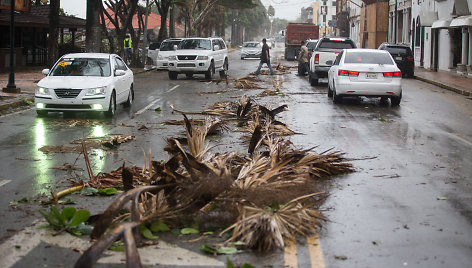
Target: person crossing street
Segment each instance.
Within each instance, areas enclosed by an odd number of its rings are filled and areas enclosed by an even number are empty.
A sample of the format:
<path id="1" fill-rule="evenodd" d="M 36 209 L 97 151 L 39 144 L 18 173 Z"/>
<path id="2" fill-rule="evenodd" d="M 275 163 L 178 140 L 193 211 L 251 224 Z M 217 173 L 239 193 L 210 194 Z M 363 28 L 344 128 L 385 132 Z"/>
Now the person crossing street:
<path id="1" fill-rule="evenodd" d="M 125 39 L 124 40 L 124 56 L 125 60 L 127 63 L 131 60 L 133 52 L 132 43 L 132 39 L 131 39 L 129 34 L 127 34 Z"/>
<path id="2" fill-rule="evenodd" d="M 256 69 L 255 75 L 259 75 L 259 73 L 262 67 L 263 63 L 266 63 L 270 71 L 271 75 L 274 75 L 274 72 L 271 65 L 270 60 L 269 48 L 266 42 L 266 40 L 264 37 L 262 41 L 263 42 L 262 51 L 260 58 L 260 63 L 257 70 Z"/>

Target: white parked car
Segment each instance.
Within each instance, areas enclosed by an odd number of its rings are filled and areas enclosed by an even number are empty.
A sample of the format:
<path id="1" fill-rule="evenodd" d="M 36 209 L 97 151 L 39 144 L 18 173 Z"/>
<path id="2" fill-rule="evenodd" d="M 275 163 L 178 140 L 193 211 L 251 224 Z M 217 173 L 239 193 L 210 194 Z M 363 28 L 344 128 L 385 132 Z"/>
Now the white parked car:
<path id="1" fill-rule="evenodd" d="M 51 70 L 45 68 L 42 72 L 47 76 L 39 81 L 35 93 L 35 105 L 38 115 L 45 115 L 51 111 L 102 111 L 111 116 L 115 115 L 116 105 L 123 103 L 127 106 L 131 106 L 134 98 L 133 84 L 134 80 L 133 73 L 119 56 L 114 54 L 96 53 L 76 53 L 62 56 L 55 64 Z"/>
<path id="2" fill-rule="evenodd" d="M 157 61 L 159 50 L 161 43 L 159 42 L 151 42 L 148 48 L 147 49 L 147 64 L 151 64 L 155 66 L 157 65 Z"/>
<path id="3" fill-rule="evenodd" d="M 172 39 L 167 39 L 162 42 L 157 57 L 156 65 L 158 69 L 167 69 L 168 65 L 169 57 L 175 55 L 175 53 L 174 46 L 177 45 L 178 46 L 182 40 L 182 38 L 170 38 Z"/>
<path id="4" fill-rule="evenodd" d="M 262 52 L 262 47 L 260 43 L 261 42 L 244 42 L 242 47 L 241 50 L 241 59 L 250 58 L 258 58 L 261 56 Z"/>
<path id="5" fill-rule="evenodd" d="M 225 42 L 220 38 L 188 38 L 181 41 L 177 48 L 175 55 L 169 57 L 168 70 L 169 79 L 173 80 L 177 79 L 178 74 L 182 73 L 186 74 L 187 78 L 191 78 L 195 74 L 205 74 L 206 79 L 211 80 L 216 71 L 219 71 L 220 77 L 225 77 L 228 69 L 228 54 Z"/>
<path id="6" fill-rule="evenodd" d="M 337 56 L 333 65 L 329 70 L 328 75 L 328 96 L 333 98 L 333 102 L 337 103 L 341 101 L 343 97 L 352 96 L 380 97 L 384 100 L 390 98 L 392 107 L 400 104 L 402 96 L 402 86 L 401 88 L 402 75 L 389 52 L 384 50 L 364 49 L 343 49 Z"/>

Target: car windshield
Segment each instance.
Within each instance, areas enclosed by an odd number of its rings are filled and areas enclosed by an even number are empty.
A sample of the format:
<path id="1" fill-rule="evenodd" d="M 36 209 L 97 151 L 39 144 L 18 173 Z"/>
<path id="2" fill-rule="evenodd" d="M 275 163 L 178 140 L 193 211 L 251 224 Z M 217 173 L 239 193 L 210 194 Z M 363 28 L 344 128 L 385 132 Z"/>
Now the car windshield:
<path id="1" fill-rule="evenodd" d="M 392 60 L 390 55 L 385 53 L 360 52 L 349 52 L 348 54 L 347 52 L 344 61 L 344 63 L 368 64 L 377 64 L 392 65 L 394 64 Z"/>
<path id="2" fill-rule="evenodd" d="M 412 54 L 410 49 L 406 47 L 393 46 L 389 46 L 384 49 L 386 50 L 392 54 L 405 55 L 410 55 Z"/>
<path id="3" fill-rule="evenodd" d="M 176 40 L 174 41 L 165 41 L 161 44 L 160 51 L 172 51 L 174 46 L 175 45 L 179 45 L 181 41 Z"/>
<path id="4" fill-rule="evenodd" d="M 252 48 L 258 47 L 261 45 L 257 42 L 253 42 L 249 43 L 245 43 L 244 42 L 243 47 Z"/>
<path id="5" fill-rule="evenodd" d="M 186 49 L 205 50 L 211 50 L 211 44 L 210 40 L 204 39 L 186 39 L 179 43 L 178 49 Z"/>
<path id="6" fill-rule="evenodd" d="M 340 49 L 344 49 L 355 48 L 355 47 L 352 42 L 348 41 L 327 40 L 326 40 L 322 40 L 320 45 L 319 48 L 325 48 Z"/>
<path id="7" fill-rule="evenodd" d="M 92 76 L 107 77 L 111 75 L 111 70 L 109 60 L 105 58 L 63 58 L 53 69 L 51 72 L 51 76 Z"/>

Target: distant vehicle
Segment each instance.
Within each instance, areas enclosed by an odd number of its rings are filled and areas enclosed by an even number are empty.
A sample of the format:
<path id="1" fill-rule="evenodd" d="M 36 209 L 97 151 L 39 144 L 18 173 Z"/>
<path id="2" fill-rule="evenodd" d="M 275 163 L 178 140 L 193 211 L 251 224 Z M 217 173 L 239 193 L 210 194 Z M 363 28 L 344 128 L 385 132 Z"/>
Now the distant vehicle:
<path id="1" fill-rule="evenodd" d="M 285 33 L 285 60 L 296 60 L 300 50 L 301 46 L 301 41 L 309 39 L 319 39 L 319 26 L 315 25 L 311 23 L 288 23 Z"/>
<path id="2" fill-rule="evenodd" d="M 253 42 L 244 42 L 242 47 L 241 50 L 241 58 L 242 60 L 248 58 L 259 58 L 261 55 L 262 51 L 262 47 L 260 43 L 255 41 Z"/>
<path id="3" fill-rule="evenodd" d="M 172 39 L 167 39 L 162 42 L 157 57 L 156 65 L 158 69 L 167 69 L 168 67 L 169 56 L 171 56 L 175 54 L 174 46 L 180 44 L 180 42 L 184 39 L 180 38 L 170 38 Z"/>
<path id="4" fill-rule="evenodd" d="M 159 48 L 161 44 L 160 42 L 151 42 L 147 50 L 147 64 L 151 64 L 155 66 L 157 65 L 157 58 L 159 50 Z"/>
<path id="5" fill-rule="evenodd" d="M 178 46 L 175 55 L 169 56 L 168 71 L 169 79 L 173 80 L 177 79 L 178 74 L 182 73 L 186 74 L 187 78 L 191 78 L 195 74 L 205 74 L 206 80 L 211 80 L 216 71 L 219 71 L 220 77 L 225 77 L 228 69 L 228 51 L 225 42 L 220 38 L 189 38 L 182 40 Z"/>
<path id="6" fill-rule="evenodd" d="M 276 44 L 275 45 L 275 40 L 273 39 L 266 39 L 266 42 L 270 49 L 271 48 L 275 48 Z"/>
<path id="7" fill-rule="evenodd" d="M 395 62 L 401 71 L 404 76 L 414 77 L 414 59 L 413 54 L 411 49 L 407 44 L 382 43 L 378 49 L 388 51 L 392 56 Z"/>
<path id="8" fill-rule="evenodd" d="M 332 97 L 335 103 L 341 102 L 343 97 L 357 96 L 376 97 L 381 97 L 384 102 L 390 97 L 392 106 L 397 106 L 401 103 L 402 93 L 401 83 L 402 77 L 401 72 L 394 62 L 393 58 L 387 51 L 371 49 L 343 49 L 337 56 L 333 65 L 329 70 L 328 77 L 328 97 Z"/>
<path id="9" fill-rule="evenodd" d="M 310 59 L 310 65 L 309 80 L 311 85 L 314 86 L 318 85 L 319 78 L 324 78 L 328 77 L 328 72 L 330 68 L 336 57 L 343 49 L 356 48 L 355 43 L 351 39 L 342 37 L 324 37 L 319 39 L 315 48 L 313 52 L 313 55 Z M 332 64 L 328 64 L 329 61 Z"/>
<path id="10" fill-rule="evenodd" d="M 96 53 L 75 53 L 65 55 L 60 58 L 51 69 L 45 69 L 41 72 L 47 76 L 40 80 L 35 91 L 35 105 L 37 114 L 41 116 L 53 111 L 103 111 L 109 116 L 115 115 L 116 105 L 123 103 L 127 106 L 131 106 L 134 99 L 134 93 L 133 86 L 134 80 L 133 73 L 119 56 L 114 54 Z"/>

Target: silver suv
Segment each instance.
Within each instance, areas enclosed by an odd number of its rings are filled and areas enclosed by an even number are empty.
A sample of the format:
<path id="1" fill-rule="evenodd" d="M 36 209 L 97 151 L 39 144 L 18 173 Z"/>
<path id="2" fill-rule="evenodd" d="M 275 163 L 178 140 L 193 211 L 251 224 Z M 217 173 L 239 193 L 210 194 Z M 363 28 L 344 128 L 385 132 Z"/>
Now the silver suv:
<path id="1" fill-rule="evenodd" d="M 191 78 L 195 74 L 204 74 L 207 80 L 211 80 L 216 71 L 219 71 L 220 77 L 225 78 L 228 68 L 228 52 L 225 42 L 220 38 L 188 38 L 181 41 L 177 48 L 174 55 L 169 56 L 168 71 L 169 79 L 175 80 L 180 73 L 186 74 L 187 78 Z"/>

